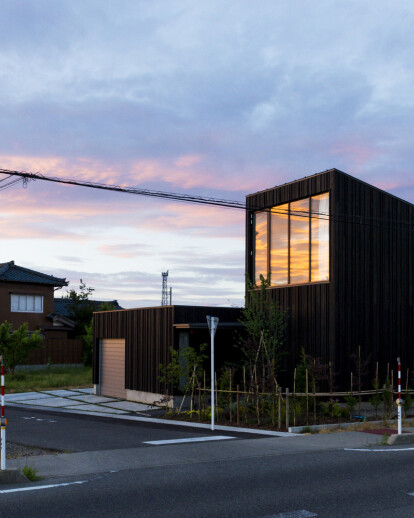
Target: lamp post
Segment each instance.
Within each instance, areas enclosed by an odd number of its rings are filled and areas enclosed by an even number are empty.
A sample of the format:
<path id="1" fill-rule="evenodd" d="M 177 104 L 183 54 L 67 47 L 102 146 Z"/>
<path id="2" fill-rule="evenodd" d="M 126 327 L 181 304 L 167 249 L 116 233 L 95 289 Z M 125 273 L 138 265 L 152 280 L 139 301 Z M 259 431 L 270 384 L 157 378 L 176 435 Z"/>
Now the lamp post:
<path id="1" fill-rule="evenodd" d="M 219 318 L 212 316 L 206 316 L 211 339 L 211 430 L 214 431 L 215 422 L 215 408 L 214 404 L 215 400 L 215 378 L 214 373 L 215 375 L 214 368 L 214 339 L 216 331 L 218 326 Z"/>

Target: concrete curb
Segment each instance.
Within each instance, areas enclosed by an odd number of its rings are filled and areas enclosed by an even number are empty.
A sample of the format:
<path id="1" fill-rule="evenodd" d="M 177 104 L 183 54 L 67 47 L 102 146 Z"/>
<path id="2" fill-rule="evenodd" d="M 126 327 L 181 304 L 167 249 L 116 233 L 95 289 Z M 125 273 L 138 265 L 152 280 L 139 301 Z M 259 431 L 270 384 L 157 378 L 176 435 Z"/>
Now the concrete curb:
<path id="1" fill-rule="evenodd" d="M 0 484 L 11 484 L 16 483 L 29 482 L 29 480 L 16 468 L 10 468 L 12 469 L 0 470 Z"/>
<path id="2" fill-rule="evenodd" d="M 329 424 L 315 425 L 303 426 L 289 427 L 289 432 L 294 433 L 300 434 L 304 432 L 304 430 L 316 431 L 327 430 L 344 429 L 365 424 L 363 422 L 354 421 L 356 422 L 340 423 Z M 372 425 L 376 425 L 384 427 L 384 421 L 366 421 L 366 423 Z M 396 424 L 398 422 L 395 418 L 387 421 L 388 425 Z M 413 419 L 406 419 L 405 422 L 412 424 Z"/>
<path id="3" fill-rule="evenodd" d="M 396 434 L 392 434 L 388 439 L 387 444 L 390 445 L 410 444 L 414 444 L 414 433 L 405 433 L 400 435 Z"/>
<path id="4" fill-rule="evenodd" d="M 87 415 L 97 417 L 102 417 L 123 420 L 142 422 L 165 425 L 179 426 L 191 428 L 196 428 L 210 430 L 211 426 L 208 424 L 195 422 L 179 421 L 166 419 L 139 417 L 133 415 L 117 414 L 109 414 L 98 412 L 84 412 L 76 410 L 56 407 L 49 407 L 33 405 L 28 405 L 9 403 L 8 406 L 16 408 L 20 408 L 42 410 L 48 412 L 55 412 L 79 415 Z M 245 433 L 257 435 L 261 435 L 279 437 L 291 437 L 302 436 L 299 434 L 290 432 L 276 432 L 269 430 L 263 430 L 252 428 L 233 427 L 229 426 L 215 425 L 215 431 L 227 431 L 235 433 Z"/>

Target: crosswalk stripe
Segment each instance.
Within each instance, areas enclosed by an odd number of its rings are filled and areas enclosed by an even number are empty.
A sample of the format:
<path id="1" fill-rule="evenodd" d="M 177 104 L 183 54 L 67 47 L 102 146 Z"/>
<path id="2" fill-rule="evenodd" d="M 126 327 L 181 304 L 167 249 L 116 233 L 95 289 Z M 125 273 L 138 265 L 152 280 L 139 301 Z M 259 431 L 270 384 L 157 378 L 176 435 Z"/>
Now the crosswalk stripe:
<path id="1" fill-rule="evenodd" d="M 180 439 L 167 440 L 149 441 L 144 441 L 144 444 L 158 445 L 173 444 L 177 444 L 195 442 L 217 441 L 230 439 L 234 439 L 234 437 L 228 436 L 213 436 L 209 437 L 199 437 Z"/>

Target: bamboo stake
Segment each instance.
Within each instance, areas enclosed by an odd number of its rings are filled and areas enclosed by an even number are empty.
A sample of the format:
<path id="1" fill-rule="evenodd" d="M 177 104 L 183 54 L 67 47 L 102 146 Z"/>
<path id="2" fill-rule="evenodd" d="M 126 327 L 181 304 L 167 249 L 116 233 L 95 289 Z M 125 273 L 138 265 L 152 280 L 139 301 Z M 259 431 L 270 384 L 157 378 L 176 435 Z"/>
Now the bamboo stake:
<path id="1" fill-rule="evenodd" d="M 217 374 L 215 371 L 214 375 L 215 383 L 215 409 L 216 419 L 216 423 L 218 423 L 218 414 L 219 416 L 218 407 L 218 393 L 217 386 L 218 388 L 217 381 Z"/>
<path id="2" fill-rule="evenodd" d="M 316 390 L 315 373 L 312 377 L 313 393 L 313 415 L 314 425 L 316 422 Z M 316 359 L 314 359 L 314 368 L 316 365 Z"/>
<path id="3" fill-rule="evenodd" d="M 289 390 L 290 389 L 286 388 L 286 431 L 288 431 L 289 427 Z"/>
<path id="4" fill-rule="evenodd" d="M 238 384 L 236 388 L 237 394 L 237 413 L 237 425 L 241 424 L 240 423 L 240 408 L 239 391 L 239 386 Z"/>
<path id="5" fill-rule="evenodd" d="M 229 390 L 230 388 L 229 395 L 229 414 L 230 424 L 232 421 L 232 369 L 229 369 Z"/>
<path id="6" fill-rule="evenodd" d="M 282 394 L 281 389 L 282 388 L 278 387 L 278 428 L 281 429 L 282 427 Z"/>
<path id="7" fill-rule="evenodd" d="M 361 348 L 362 347 L 358 346 L 358 415 L 362 414 L 361 413 Z"/>
<path id="8" fill-rule="evenodd" d="M 203 410 L 205 413 L 206 409 L 206 372 L 204 369 L 203 374 L 204 383 L 203 390 Z"/>
<path id="9" fill-rule="evenodd" d="M 246 393 L 246 374 L 245 367 L 243 367 L 243 392 Z"/>
<path id="10" fill-rule="evenodd" d="M 256 410 L 257 420 L 257 424 L 260 425 L 260 420 L 259 401 L 259 388 L 257 378 L 257 370 L 255 365 L 254 369 L 255 387 L 256 395 L 255 393 L 256 405 Z"/>
<path id="11" fill-rule="evenodd" d="M 408 386 L 409 372 L 409 368 L 407 368 L 406 381 L 406 393 L 408 393 Z"/>
<path id="12" fill-rule="evenodd" d="M 296 426 L 296 367 L 294 370 L 293 395 L 293 426 Z"/>
<path id="13" fill-rule="evenodd" d="M 202 384 L 198 383 L 198 417 L 198 421 L 201 422 L 201 385 Z"/>
<path id="14" fill-rule="evenodd" d="M 308 378 L 308 370 L 306 367 L 306 424 L 309 425 L 309 395 Z"/>
<path id="15" fill-rule="evenodd" d="M 332 401 L 333 382 L 333 380 L 332 363 L 333 362 L 329 361 L 329 382 L 330 388 L 329 386 L 331 396 L 330 397 L 330 401 Z"/>

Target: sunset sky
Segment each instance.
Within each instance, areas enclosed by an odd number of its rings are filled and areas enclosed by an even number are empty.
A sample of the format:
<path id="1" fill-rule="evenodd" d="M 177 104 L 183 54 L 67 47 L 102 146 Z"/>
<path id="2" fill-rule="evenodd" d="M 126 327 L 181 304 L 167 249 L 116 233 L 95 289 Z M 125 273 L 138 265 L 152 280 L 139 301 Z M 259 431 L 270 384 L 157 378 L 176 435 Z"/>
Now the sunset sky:
<path id="1" fill-rule="evenodd" d="M 2 0 L 0 7 L 0 168 L 38 172 L 46 175 L 243 201 L 245 195 L 335 167 L 414 203 L 414 3 L 410 1 L 288 1 L 208 1 L 70 0 Z M 123 307 L 159 305 L 161 296 L 161 272 L 167 270 L 175 304 L 242 305 L 244 288 L 244 211 L 186 204 L 35 181 L 23 189 L 20 184 L 0 192 L 0 263 L 13 260 L 19 265 L 67 278 L 76 289 L 80 278 L 95 289 L 95 299 L 117 299 Z"/>

